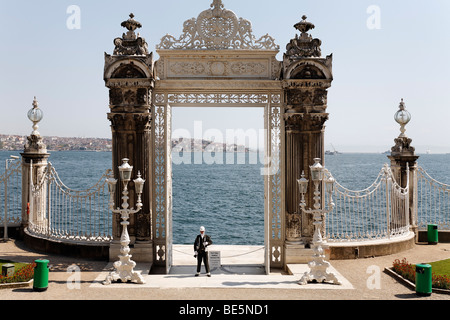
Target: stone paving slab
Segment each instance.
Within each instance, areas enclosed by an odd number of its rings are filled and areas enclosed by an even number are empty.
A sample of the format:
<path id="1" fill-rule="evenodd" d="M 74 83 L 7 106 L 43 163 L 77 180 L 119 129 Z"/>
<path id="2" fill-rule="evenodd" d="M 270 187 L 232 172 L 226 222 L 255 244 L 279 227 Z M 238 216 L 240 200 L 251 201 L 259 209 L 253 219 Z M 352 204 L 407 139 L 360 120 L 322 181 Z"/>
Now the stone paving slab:
<path id="1" fill-rule="evenodd" d="M 307 290 L 308 289 L 329 289 L 333 290 L 348 289 L 353 289 L 351 283 L 332 267 L 328 269 L 337 275 L 341 285 L 337 285 L 329 283 L 309 283 L 305 285 L 299 285 L 298 282 L 304 273 L 310 270 L 306 264 L 290 264 L 288 274 L 276 273 L 265 274 L 264 261 L 264 246 L 249 246 L 215 245 L 211 246 L 210 251 L 219 251 L 221 258 L 221 266 L 211 270 L 212 277 L 207 277 L 203 265 L 200 277 L 195 277 L 196 267 L 196 260 L 193 256 L 193 245 L 173 245 L 173 265 L 169 274 L 159 275 L 149 274 L 150 264 L 138 263 L 134 271 L 140 272 L 145 280 L 146 284 L 124 283 L 113 283 L 109 285 L 103 285 L 102 282 L 113 268 L 112 262 L 107 265 L 104 271 L 100 273 L 90 287 L 95 288 L 154 288 L 256 288 Z"/>
<path id="2" fill-rule="evenodd" d="M 304 290 L 312 289 L 343 290 L 354 289 L 351 283 L 331 266 L 328 271 L 335 273 L 338 279 L 342 283 L 339 285 L 328 283 L 309 283 L 306 285 L 299 285 L 298 282 L 304 273 L 310 270 L 306 264 L 288 265 L 292 274 L 271 273 L 266 276 L 263 266 L 253 265 L 230 265 L 211 271 L 212 277 L 207 277 L 203 270 L 202 274 L 198 277 L 194 276 L 195 270 L 195 266 L 173 266 L 170 273 L 166 275 L 157 275 L 149 274 L 149 266 L 144 264 L 137 264 L 135 271 L 140 272 L 146 282 L 144 284 L 128 283 L 113 283 L 109 285 L 101 284 L 108 274 L 109 270 L 113 270 L 113 265 L 111 262 L 97 277 L 90 288 L 116 289 L 135 288 L 157 288 L 161 289 L 180 288 L 231 288 L 236 289 L 240 288 L 267 289 L 281 289 Z"/>

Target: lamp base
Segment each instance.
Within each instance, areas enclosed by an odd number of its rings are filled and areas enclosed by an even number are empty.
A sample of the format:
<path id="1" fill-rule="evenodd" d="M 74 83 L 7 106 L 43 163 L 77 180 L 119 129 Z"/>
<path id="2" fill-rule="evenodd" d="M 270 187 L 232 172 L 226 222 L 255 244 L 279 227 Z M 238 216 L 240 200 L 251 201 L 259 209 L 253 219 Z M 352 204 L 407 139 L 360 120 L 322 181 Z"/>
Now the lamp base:
<path id="1" fill-rule="evenodd" d="M 133 270 L 136 265 L 134 261 L 130 260 L 131 256 L 129 255 L 119 255 L 120 260 L 114 263 L 115 270 L 110 273 L 106 278 L 103 283 L 104 285 L 108 285 L 119 280 L 124 283 L 128 282 L 128 281 L 137 283 L 138 284 L 144 284 L 145 280 L 140 273 Z"/>
<path id="2" fill-rule="evenodd" d="M 310 270 L 309 272 L 305 272 L 299 282 L 299 285 L 305 285 L 309 282 L 331 282 L 337 285 L 341 284 L 334 273 L 328 272 L 327 270 L 331 265 L 321 257 L 314 257 L 314 260 L 308 263 Z"/>

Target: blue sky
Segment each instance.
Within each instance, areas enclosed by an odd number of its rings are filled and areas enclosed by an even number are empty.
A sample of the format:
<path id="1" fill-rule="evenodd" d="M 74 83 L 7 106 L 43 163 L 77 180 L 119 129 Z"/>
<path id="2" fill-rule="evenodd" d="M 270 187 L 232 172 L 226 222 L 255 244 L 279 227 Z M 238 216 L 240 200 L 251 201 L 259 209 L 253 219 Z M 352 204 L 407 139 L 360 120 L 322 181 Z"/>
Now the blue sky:
<path id="1" fill-rule="evenodd" d="M 450 0 L 411 1 L 345 0 L 341 1 L 321 0 L 223 0 L 225 7 L 251 22 L 256 38 L 269 33 L 280 47 L 279 61 L 288 42 L 297 32 L 293 27 L 304 13 L 317 27 L 310 33 L 323 41 L 322 52 L 324 56 L 333 53 L 333 65 L 334 81 L 329 91 L 328 108 L 330 115 L 325 134 L 327 150 L 333 145 L 340 151 L 384 152 L 391 147 L 399 133 L 399 126 L 392 120 L 401 98 L 405 99 L 406 105 L 413 117 L 406 130 L 418 152 L 450 152 L 450 125 L 450 63 L 448 56 L 450 49 Z M 167 32 L 177 37 L 181 34 L 183 22 L 208 9 L 212 0 L 120 1 L 86 1 L 82 0 L 60 1 L 0 1 L 0 25 L 2 30 L 0 88 L 0 133 L 28 135 L 32 129 L 26 115 L 36 95 L 45 115 L 39 130 L 42 135 L 98 137 L 110 137 L 111 133 L 106 114 L 108 110 L 108 93 L 103 80 L 104 52 L 113 53 L 113 39 L 122 35 L 124 30 L 120 25 L 132 11 L 143 26 L 139 31 L 157 58 L 155 47 Z M 195 109 L 174 109 L 174 128 L 191 128 L 194 121 L 203 121 L 203 127 L 223 130 L 227 128 L 258 129 L 263 127 L 262 110 L 257 108 L 233 109 Z M 71 4 L 80 7 L 80 29 L 70 30 L 65 23 L 70 15 L 66 10 Z M 373 4 L 380 9 L 380 29 L 369 29 L 366 22 L 373 15 L 366 11 Z"/>

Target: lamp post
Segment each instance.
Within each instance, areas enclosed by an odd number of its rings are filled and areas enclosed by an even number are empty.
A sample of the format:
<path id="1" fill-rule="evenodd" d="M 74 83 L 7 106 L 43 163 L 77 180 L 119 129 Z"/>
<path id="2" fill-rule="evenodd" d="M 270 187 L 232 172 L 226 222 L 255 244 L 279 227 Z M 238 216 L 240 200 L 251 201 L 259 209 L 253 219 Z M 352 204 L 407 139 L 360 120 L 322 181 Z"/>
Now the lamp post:
<path id="1" fill-rule="evenodd" d="M 40 123 L 44 117 L 44 113 L 39 107 L 38 102 L 35 95 L 32 103 L 32 107 L 27 113 L 27 117 L 32 123 L 32 133 L 26 137 L 26 143 L 24 147 L 23 153 L 21 153 L 22 159 L 22 220 L 21 224 L 23 228 L 28 227 L 30 222 L 35 223 L 43 221 L 45 209 L 46 201 L 45 202 L 46 193 L 42 192 L 34 195 L 32 191 L 33 181 L 39 181 L 48 165 L 49 152 L 47 154 L 47 148 L 38 130 L 38 123 Z M 31 204 L 31 209 L 30 214 L 28 214 L 28 204 Z"/>
<path id="2" fill-rule="evenodd" d="M 314 184 L 314 200 L 313 209 L 306 209 L 305 195 L 307 191 L 309 182 L 305 177 L 304 172 L 303 171 L 301 179 L 297 180 L 301 197 L 301 201 L 300 206 L 302 211 L 306 214 L 312 214 L 314 219 L 313 223 L 315 228 L 312 245 L 314 254 L 311 261 L 308 264 L 310 270 L 303 275 L 299 282 L 301 286 L 313 281 L 320 282 L 332 281 L 335 285 L 340 283 L 335 274 L 327 271 L 330 266 L 329 262 L 325 261 L 325 256 L 323 248 L 324 242 L 321 235 L 322 220 L 325 215 L 333 210 L 334 206 L 332 196 L 335 180 L 330 174 L 325 178 L 325 170 L 320 163 L 321 159 L 315 158 L 315 163 L 310 167 L 311 173 L 311 178 Z M 326 208 L 322 208 L 321 201 L 321 192 L 319 188 L 323 181 L 325 185 L 325 191 L 329 198 L 328 204 Z"/>
<path id="3" fill-rule="evenodd" d="M 40 135 L 38 131 L 37 132 L 38 127 L 38 123 L 43 119 L 43 114 L 42 110 L 38 107 L 38 103 L 36 97 L 34 97 L 33 104 L 32 103 L 33 108 L 29 110 L 27 115 L 30 121 L 33 122 L 33 130 L 32 135 L 40 136 L 38 135 Z"/>
<path id="4" fill-rule="evenodd" d="M 409 123 L 411 119 L 411 115 L 410 114 L 406 109 L 405 103 L 404 102 L 402 98 L 399 107 L 399 109 L 394 116 L 395 121 L 401 126 L 400 128 L 401 134 L 398 136 L 401 138 L 405 138 L 406 136 L 405 132 L 406 132 L 405 126 Z"/>
<path id="5" fill-rule="evenodd" d="M 113 178 L 106 179 L 110 196 L 110 202 L 109 200 L 110 209 L 113 213 L 120 214 L 122 220 L 121 224 L 123 229 L 120 241 L 121 246 L 119 260 L 114 263 L 115 270 L 110 273 L 102 284 L 109 285 L 113 281 L 121 280 L 123 282 L 132 281 L 142 284 L 145 282 L 141 274 L 133 270 L 136 264 L 131 258 L 129 244 L 130 240 L 127 228 L 129 224 L 128 220 L 131 214 L 134 214 L 140 211 L 142 207 L 141 195 L 145 181 L 141 177 L 140 172 L 138 172 L 138 178 L 134 180 L 135 190 L 138 196 L 137 203 L 137 209 L 133 208 L 129 209 L 128 198 L 128 184 L 131 178 L 133 167 L 128 164 L 129 159 L 124 158 L 122 164 L 119 168 L 120 179 L 123 181 L 122 201 L 122 209 L 118 208 L 114 210 L 114 195 L 116 190 L 117 180 Z"/>

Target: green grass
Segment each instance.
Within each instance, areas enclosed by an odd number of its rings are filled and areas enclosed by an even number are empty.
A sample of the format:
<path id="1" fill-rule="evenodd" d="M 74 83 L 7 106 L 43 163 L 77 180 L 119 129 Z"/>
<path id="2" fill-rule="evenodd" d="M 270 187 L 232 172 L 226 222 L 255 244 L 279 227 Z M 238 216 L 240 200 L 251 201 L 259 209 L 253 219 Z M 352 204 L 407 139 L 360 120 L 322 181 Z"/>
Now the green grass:
<path id="1" fill-rule="evenodd" d="M 427 264 L 431 265 L 432 277 L 432 287 L 435 288 L 450 290 L 450 259 L 433 262 Z M 406 257 L 401 261 L 398 259 L 395 260 L 393 266 L 393 270 L 400 275 L 405 278 L 414 283 L 416 279 L 416 266 L 407 262 Z"/>
<path id="2" fill-rule="evenodd" d="M 14 264 L 15 266 L 15 270 L 17 270 L 27 265 L 27 263 L 19 263 L 12 261 L 8 260 L 4 260 L 0 259 L 0 273 L 1 275 L 1 270 L 3 265 L 6 264 Z"/>
<path id="3" fill-rule="evenodd" d="M 432 266 L 432 272 L 439 275 L 446 276 L 450 276 L 450 259 L 446 259 L 448 260 L 443 260 L 431 263 L 427 263 Z"/>

